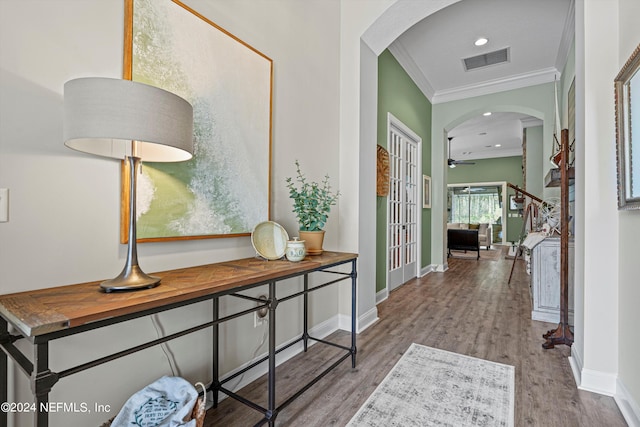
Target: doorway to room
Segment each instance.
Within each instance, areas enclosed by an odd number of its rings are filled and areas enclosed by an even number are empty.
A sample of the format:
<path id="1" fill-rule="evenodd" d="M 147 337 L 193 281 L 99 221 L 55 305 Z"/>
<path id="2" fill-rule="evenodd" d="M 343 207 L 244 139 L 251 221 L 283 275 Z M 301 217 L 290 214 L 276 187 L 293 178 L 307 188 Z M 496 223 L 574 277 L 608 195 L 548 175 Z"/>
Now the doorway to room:
<path id="1" fill-rule="evenodd" d="M 421 167 L 420 143 L 422 139 L 390 114 L 388 124 L 388 139 L 390 188 L 387 209 L 387 288 L 389 292 L 413 278 L 418 276 L 418 263 L 420 248 L 420 233 L 419 204 L 421 177 L 420 173 Z"/>
<path id="2" fill-rule="evenodd" d="M 491 224 L 492 234 L 492 243 L 504 244 L 506 240 L 506 182 L 490 182 L 484 183 L 449 184 L 447 191 L 447 223 L 479 224 L 484 223 Z"/>

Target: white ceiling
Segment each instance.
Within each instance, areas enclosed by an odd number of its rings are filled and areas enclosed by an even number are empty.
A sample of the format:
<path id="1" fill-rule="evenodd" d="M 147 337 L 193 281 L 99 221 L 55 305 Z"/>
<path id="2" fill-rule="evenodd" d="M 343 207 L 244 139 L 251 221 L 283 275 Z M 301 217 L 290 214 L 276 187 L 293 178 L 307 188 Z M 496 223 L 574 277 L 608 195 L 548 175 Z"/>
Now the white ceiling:
<path id="1" fill-rule="evenodd" d="M 542 124 L 541 120 L 520 113 L 508 112 L 496 112 L 487 117 L 482 115 L 468 120 L 450 131 L 448 136 L 453 138 L 451 142 L 451 159 L 460 160 L 481 159 L 522 155 L 522 138 L 523 128 Z"/>
<path id="2" fill-rule="evenodd" d="M 573 0 L 462 0 L 447 7 L 419 22 L 395 40 L 389 49 L 425 95 L 434 104 L 551 82 L 558 78 L 566 62 L 574 32 Z M 449 136 L 453 137 L 450 157 L 460 160 L 521 155 L 522 128 L 542 123 L 519 113 L 494 113 L 490 116 L 473 118 L 450 131 Z M 509 62 L 465 72 L 463 59 L 505 48 L 509 49 Z M 486 37 L 490 41 L 482 47 L 476 47 L 473 42 L 480 37 Z"/>

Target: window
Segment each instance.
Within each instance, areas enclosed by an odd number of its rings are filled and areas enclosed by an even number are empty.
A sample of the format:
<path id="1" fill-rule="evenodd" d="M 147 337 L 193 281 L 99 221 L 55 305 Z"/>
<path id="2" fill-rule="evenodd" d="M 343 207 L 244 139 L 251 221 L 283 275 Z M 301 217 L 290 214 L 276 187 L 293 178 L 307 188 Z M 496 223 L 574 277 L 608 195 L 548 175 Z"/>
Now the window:
<path id="1" fill-rule="evenodd" d="M 497 185 L 487 186 L 480 186 L 467 185 L 463 186 L 449 186 L 448 191 L 448 222 L 457 223 L 481 223 L 500 224 L 502 216 L 502 186 Z"/>

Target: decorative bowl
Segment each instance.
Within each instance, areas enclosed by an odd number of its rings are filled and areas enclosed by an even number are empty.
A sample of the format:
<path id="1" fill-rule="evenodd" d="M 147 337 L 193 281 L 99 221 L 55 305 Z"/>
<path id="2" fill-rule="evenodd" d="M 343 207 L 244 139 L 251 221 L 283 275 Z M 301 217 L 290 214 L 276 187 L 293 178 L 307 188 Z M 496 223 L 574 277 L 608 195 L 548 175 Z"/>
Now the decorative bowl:
<path id="1" fill-rule="evenodd" d="M 269 260 L 274 260 L 282 258 L 285 254 L 287 243 L 289 237 L 285 229 L 278 223 L 271 221 L 265 221 L 256 225 L 251 235 L 251 242 L 257 254 L 263 258 Z"/>

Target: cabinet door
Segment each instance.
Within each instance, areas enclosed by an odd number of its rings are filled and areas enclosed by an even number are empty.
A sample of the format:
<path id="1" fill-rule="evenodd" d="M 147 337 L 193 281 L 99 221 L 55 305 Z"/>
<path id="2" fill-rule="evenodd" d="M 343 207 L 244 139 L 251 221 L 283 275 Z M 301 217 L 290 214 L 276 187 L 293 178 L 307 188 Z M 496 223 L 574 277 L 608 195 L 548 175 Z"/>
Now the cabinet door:
<path id="1" fill-rule="evenodd" d="M 559 310 L 560 304 L 560 290 L 559 286 L 560 278 L 560 249 L 559 245 L 546 245 L 540 244 L 540 254 L 539 259 L 541 260 L 540 264 L 539 293 L 538 307 L 545 309 Z"/>
<path id="2" fill-rule="evenodd" d="M 560 300 L 560 273 L 561 269 L 560 262 L 560 240 L 557 238 L 551 238 L 543 241 L 533 249 L 531 258 L 532 266 L 532 290 L 533 302 L 532 319 L 549 322 L 559 322 Z M 574 247 L 573 242 L 570 242 L 569 249 L 569 311 L 570 323 L 572 323 L 573 315 L 573 307 L 574 291 L 573 287 L 574 259 Z"/>

